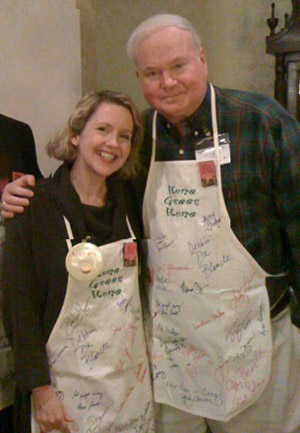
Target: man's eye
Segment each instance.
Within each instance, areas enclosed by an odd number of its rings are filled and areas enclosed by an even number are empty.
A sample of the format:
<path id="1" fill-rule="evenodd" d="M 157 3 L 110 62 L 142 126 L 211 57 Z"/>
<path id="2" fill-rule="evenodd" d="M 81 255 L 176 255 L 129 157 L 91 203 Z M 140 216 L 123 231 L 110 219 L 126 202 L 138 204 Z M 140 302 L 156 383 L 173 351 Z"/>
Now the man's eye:
<path id="1" fill-rule="evenodd" d="M 107 132 L 107 128 L 105 126 L 101 126 L 97 128 L 100 133 L 106 133 Z"/>
<path id="2" fill-rule="evenodd" d="M 154 80 L 158 78 L 159 74 L 157 71 L 149 71 L 145 74 L 146 78 L 147 78 L 151 80 Z"/>
<path id="3" fill-rule="evenodd" d="M 173 69 L 175 72 L 179 72 L 183 70 L 186 64 L 184 63 L 177 63 L 179 64 L 175 64 L 173 68 Z"/>

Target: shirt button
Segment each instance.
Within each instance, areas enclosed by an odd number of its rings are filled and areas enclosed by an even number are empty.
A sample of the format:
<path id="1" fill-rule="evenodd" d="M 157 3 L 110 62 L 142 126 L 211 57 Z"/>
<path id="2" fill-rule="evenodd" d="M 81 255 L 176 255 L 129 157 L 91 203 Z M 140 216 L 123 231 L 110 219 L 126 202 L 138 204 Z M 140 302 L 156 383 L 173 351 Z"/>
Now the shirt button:
<path id="1" fill-rule="evenodd" d="M 194 130 L 194 136 L 198 136 L 199 134 L 200 133 L 196 130 L 195 132 Z"/>
<path id="2" fill-rule="evenodd" d="M 168 124 L 166 125 L 169 130 L 171 127 L 171 126 L 172 125 Z"/>
<path id="3" fill-rule="evenodd" d="M 180 149 L 179 152 L 180 155 L 183 155 L 184 154 L 184 150 L 182 149 Z"/>

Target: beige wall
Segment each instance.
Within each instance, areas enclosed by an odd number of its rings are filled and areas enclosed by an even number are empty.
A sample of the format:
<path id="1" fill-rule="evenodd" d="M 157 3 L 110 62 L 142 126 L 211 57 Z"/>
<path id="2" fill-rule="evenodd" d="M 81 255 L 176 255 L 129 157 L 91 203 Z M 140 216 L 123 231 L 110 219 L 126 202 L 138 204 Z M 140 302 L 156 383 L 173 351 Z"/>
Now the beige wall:
<path id="1" fill-rule="evenodd" d="M 47 175 L 57 166 L 57 162 L 48 158 L 45 153 L 44 145 L 67 117 L 70 111 L 81 94 L 80 22 L 75 0 L 0 0 L 0 51 L 1 55 L 0 84 L 1 93 L 0 104 L 0 112 L 29 123 L 33 130 L 37 147 L 38 161 L 43 174 Z"/>
<path id="2" fill-rule="evenodd" d="M 93 0 L 97 18 L 97 83 L 99 88 L 111 88 L 130 93 L 142 109 L 146 105 L 136 82 L 133 68 L 125 53 L 125 43 L 132 29 L 150 15 L 163 12 L 180 14 L 191 20 L 201 35 L 208 62 L 211 81 L 219 86 L 244 89 L 249 89 L 273 95 L 274 67 L 274 58 L 265 53 L 265 38 L 269 33 L 266 21 L 271 12 L 271 0 L 121 0 Z M 291 13 L 291 0 L 277 0 L 276 13 L 281 19 L 279 28 L 284 25 L 283 20 L 284 12 Z"/>
<path id="3" fill-rule="evenodd" d="M 49 0 L 0 0 L 0 51 L 1 55 L 0 84 L 1 91 L 0 112 L 30 123 L 36 139 L 38 158 L 41 169 L 45 175 L 53 171 L 58 162 L 48 160 L 43 146 L 67 117 L 81 93 L 96 88 L 109 88 L 123 91 L 132 95 L 141 108 L 147 107 L 134 76 L 134 70 L 125 52 L 125 44 L 133 28 L 150 15 L 163 12 L 182 14 L 191 20 L 201 35 L 209 66 L 211 81 L 220 86 L 254 90 L 273 95 L 274 59 L 265 53 L 265 38 L 269 33 L 265 20 L 270 16 L 272 0 Z M 276 13 L 281 19 L 278 29 L 283 26 L 283 17 L 285 12 L 291 13 L 291 0 L 276 0 Z"/>

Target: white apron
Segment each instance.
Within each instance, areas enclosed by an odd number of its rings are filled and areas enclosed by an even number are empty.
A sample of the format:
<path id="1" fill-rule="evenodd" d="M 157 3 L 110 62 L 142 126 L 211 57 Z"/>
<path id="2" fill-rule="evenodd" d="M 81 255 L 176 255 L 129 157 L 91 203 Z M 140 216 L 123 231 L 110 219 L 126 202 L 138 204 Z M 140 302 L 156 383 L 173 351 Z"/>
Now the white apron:
<path id="1" fill-rule="evenodd" d="M 15 380 L 14 363 L 12 350 L 6 337 L 2 320 L 2 294 L 0 288 L 0 411 L 13 403 L 14 394 L 15 386 L 16 378 Z M 1 221 L 1 215 L 0 218 L 0 260 L 2 260 L 2 250 L 4 241 L 5 233 L 5 229 Z M 1 274 L 0 277 L 1 280 Z"/>
<path id="2" fill-rule="evenodd" d="M 146 241 L 149 282 L 150 333 L 149 342 L 155 401 L 173 406 L 181 410 L 212 419 L 226 421 L 256 401 L 266 386 L 270 372 L 272 348 L 268 294 L 265 285 L 266 273 L 243 247 L 231 229 L 229 216 L 223 199 L 214 90 L 212 87 L 212 111 L 217 185 L 201 187 L 198 161 L 155 162 L 156 132 L 156 114 L 153 121 L 153 141 L 152 160 L 144 200 L 143 216 Z"/>
<path id="3" fill-rule="evenodd" d="M 52 385 L 67 411 L 76 421 L 69 424 L 71 432 L 88 433 L 137 433 L 153 433 L 153 408 L 150 378 L 138 284 L 138 267 L 137 260 L 124 267 L 124 244 L 133 243 L 133 238 L 105 245 L 99 248 L 103 256 L 104 266 L 98 276 L 93 281 L 78 281 L 69 275 L 65 299 L 59 316 L 47 343 L 48 358 L 50 366 Z M 39 429 L 32 416 L 32 433 L 39 433 Z M 71 229 L 65 218 L 70 239 L 72 238 Z M 70 250 L 70 240 L 67 241 Z"/>

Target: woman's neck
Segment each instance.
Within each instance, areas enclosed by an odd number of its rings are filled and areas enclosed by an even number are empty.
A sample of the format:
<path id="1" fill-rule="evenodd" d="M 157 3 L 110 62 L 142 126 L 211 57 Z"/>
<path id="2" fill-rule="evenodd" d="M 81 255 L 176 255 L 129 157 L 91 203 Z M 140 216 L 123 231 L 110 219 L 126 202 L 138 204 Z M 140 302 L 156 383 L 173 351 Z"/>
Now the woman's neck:
<path id="1" fill-rule="evenodd" d="M 106 178 L 102 178 L 98 176 L 88 175 L 84 172 L 75 164 L 74 164 L 70 172 L 70 180 L 74 188 L 78 194 L 80 198 L 81 203 L 89 205 L 98 207 L 102 207 L 105 205 L 107 192 Z"/>

